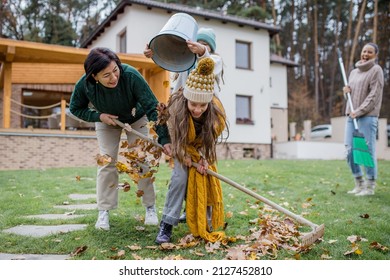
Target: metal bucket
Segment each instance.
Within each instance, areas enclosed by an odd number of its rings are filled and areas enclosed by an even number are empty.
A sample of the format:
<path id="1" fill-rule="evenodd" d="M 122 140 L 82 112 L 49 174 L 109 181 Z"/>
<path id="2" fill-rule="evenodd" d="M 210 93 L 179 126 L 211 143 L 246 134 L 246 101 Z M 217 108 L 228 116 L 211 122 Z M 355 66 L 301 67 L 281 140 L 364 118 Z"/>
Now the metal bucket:
<path id="1" fill-rule="evenodd" d="M 186 41 L 189 40 L 196 41 L 198 27 L 197 23 L 193 17 L 185 13 L 177 13 L 172 16 L 157 35 L 150 41 L 149 46 L 153 53 L 152 59 L 156 64 L 165 69 L 172 72 L 182 72 L 191 68 L 194 64 L 197 56 L 188 49 Z"/>

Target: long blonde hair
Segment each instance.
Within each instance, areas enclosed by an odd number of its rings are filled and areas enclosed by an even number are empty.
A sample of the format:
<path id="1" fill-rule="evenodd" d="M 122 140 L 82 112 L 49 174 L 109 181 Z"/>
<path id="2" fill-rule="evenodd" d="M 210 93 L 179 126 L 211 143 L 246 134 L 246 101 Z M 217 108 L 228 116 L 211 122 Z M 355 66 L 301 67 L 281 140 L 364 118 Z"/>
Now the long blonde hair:
<path id="1" fill-rule="evenodd" d="M 169 114 L 168 123 L 172 145 L 172 154 L 183 164 L 187 146 L 195 143 L 188 143 L 188 139 L 190 120 L 192 117 L 187 104 L 188 100 L 184 97 L 182 88 L 171 96 L 168 102 L 168 110 Z M 224 109 L 220 100 L 215 96 L 202 116 L 204 123 L 200 134 L 196 136 L 196 143 L 200 144 L 199 148 L 210 165 L 217 161 L 216 150 L 216 144 L 218 143 L 218 139 L 223 140 L 222 135 L 222 131 L 225 129 L 227 133 L 226 139 L 228 135 L 228 126 Z"/>

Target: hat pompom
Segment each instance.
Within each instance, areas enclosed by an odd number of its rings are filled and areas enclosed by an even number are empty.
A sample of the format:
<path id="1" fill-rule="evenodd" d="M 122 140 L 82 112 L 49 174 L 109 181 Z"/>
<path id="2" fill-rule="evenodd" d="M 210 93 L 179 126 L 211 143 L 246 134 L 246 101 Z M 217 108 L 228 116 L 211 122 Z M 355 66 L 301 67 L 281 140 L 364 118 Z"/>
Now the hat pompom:
<path id="1" fill-rule="evenodd" d="M 214 61 L 210 58 L 205 58 L 201 60 L 200 59 L 199 65 L 198 63 L 197 70 L 198 74 L 202 75 L 207 76 L 213 73 L 214 69 Z"/>

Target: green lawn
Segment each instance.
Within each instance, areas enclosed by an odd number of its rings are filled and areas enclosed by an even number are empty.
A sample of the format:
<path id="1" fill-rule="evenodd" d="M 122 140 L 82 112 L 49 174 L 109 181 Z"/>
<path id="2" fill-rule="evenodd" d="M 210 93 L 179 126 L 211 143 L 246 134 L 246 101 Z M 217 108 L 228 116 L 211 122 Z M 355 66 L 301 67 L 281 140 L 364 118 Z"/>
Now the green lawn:
<path id="1" fill-rule="evenodd" d="M 97 215 L 97 210 L 77 210 L 74 214 L 89 214 L 84 217 L 73 220 L 32 220 L 23 216 L 50 213 L 64 213 L 64 210 L 52 208 L 56 205 L 61 205 L 65 203 L 95 203 L 94 199 L 83 201 L 72 201 L 67 195 L 76 193 L 85 194 L 95 193 L 96 167 L 89 168 L 71 168 L 36 170 L 0 171 L 0 231 L 17 225 L 28 224 L 44 225 L 66 223 L 83 223 L 89 225 L 85 230 L 39 238 L 17 236 L 0 232 L 0 253 L 33 254 L 70 254 L 80 247 L 85 246 L 86 250 L 73 258 L 78 259 L 182 259 L 226 259 L 228 248 L 244 243 L 239 237 L 249 235 L 254 226 L 253 222 L 263 211 L 263 204 L 226 183 L 222 183 L 224 196 L 225 213 L 228 213 L 226 235 L 230 237 L 236 237 L 237 241 L 210 251 L 202 241 L 195 247 L 162 249 L 153 242 L 159 229 L 155 226 L 144 226 L 142 220 L 145 211 L 135 193 L 136 188 L 133 184 L 129 192 L 120 191 L 120 207 L 110 212 L 111 230 L 107 232 L 95 230 L 94 225 Z M 279 247 L 276 255 L 261 258 L 317 260 L 323 259 L 344 260 L 390 260 L 390 232 L 390 161 L 380 161 L 378 184 L 375 195 L 368 197 L 357 197 L 346 193 L 353 188 L 353 180 L 345 161 L 273 160 L 221 160 L 218 165 L 220 174 L 297 214 L 302 214 L 307 219 L 317 224 L 325 224 L 325 234 L 322 241 L 301 252 L 293 252 Z M 170 174 L 169 166 L 162 164 L 156 177 L 158 213 L 161 215 Z M 186 224 L 181 224 L 172 231 L 174 244 L 189 233 Z M 131 181 L 125 175 L 121 175 L 121 181 Z M 360 238 L 353 244 L 353 236 Z"/>

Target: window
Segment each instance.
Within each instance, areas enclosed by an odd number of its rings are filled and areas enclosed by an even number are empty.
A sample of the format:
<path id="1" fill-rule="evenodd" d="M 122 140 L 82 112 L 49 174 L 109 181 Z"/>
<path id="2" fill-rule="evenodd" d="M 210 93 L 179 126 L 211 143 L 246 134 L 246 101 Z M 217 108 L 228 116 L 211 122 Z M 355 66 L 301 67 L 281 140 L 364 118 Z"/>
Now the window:
<path id="1" fill-rule="evenodd" d="M 239 41 L 236 41 L 236 68 L 245 69 L 251 69 L 250 56 L 250 43 L 243 42 Z"/>
<path id="2" fill-rule="evenodd" d="M 251 108 L 252 98 L 251 96 L 237 95 L 236 98 L 236 123 L 239 124 L 254 124 L 254 123 L 251 116 Z"/>
<path id="3" fill-rule="evenodd" d="M 126 34 L 126 28 L 125 30 L 120 33 L 119 33 L 118 37 L 119 41 L 119 52 L 124 53 L 128 52 L 127 51 L 126 38 L 127 37 Z"/>

